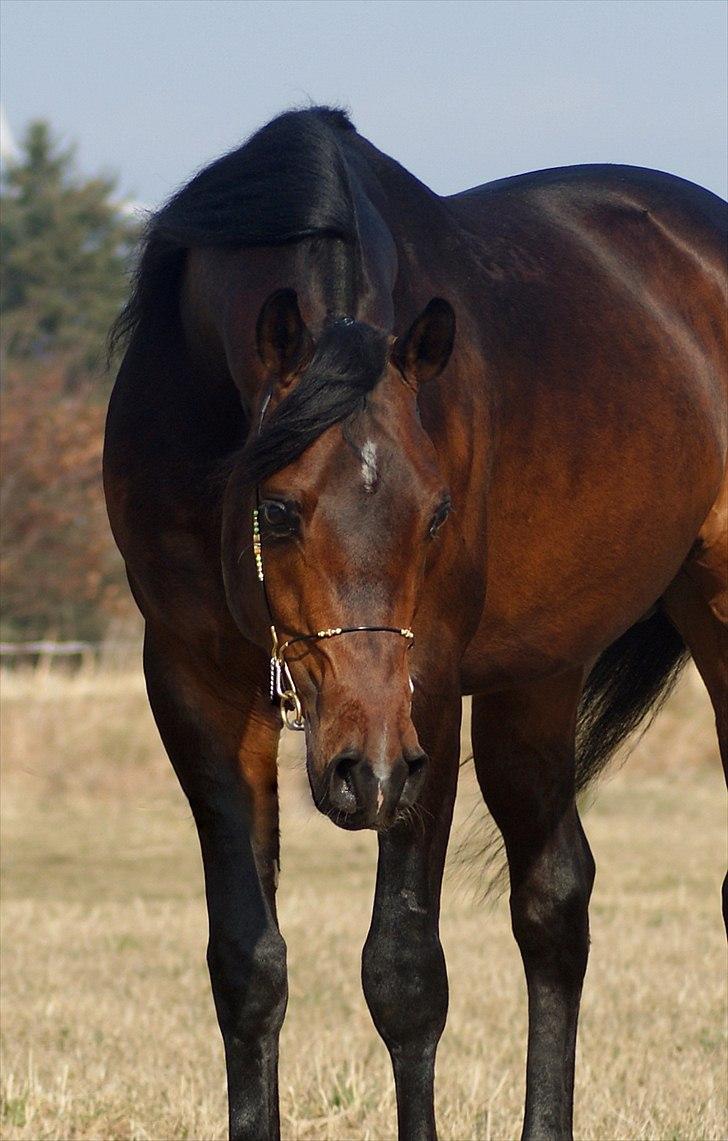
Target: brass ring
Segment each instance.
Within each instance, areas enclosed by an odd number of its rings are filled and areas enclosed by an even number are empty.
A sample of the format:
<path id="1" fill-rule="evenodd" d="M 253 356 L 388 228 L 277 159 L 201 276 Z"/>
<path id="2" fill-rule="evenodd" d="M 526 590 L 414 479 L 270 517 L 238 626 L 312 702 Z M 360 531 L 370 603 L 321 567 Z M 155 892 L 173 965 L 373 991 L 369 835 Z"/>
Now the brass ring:
<path id="1" fill-rule="evenodd" d="M 286 690 L 280 696 L 280 710 L 282 723 L 283 727 L 292 730 L 302 730 L 304 727 L 302 708 L 298 695 L 292 690 Z"/>

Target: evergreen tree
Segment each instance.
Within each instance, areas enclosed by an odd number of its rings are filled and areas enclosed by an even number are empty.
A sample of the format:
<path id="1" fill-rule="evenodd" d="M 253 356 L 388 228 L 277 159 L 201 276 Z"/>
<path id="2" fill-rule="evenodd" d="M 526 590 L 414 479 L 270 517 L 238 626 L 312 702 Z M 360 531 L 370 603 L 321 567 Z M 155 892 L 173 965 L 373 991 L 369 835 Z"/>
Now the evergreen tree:
<path id="1" fill-rule="evenodd" d="M 0 341 L 3 381 L 0 440 L 3 474 L 0 502 L 3 548 L 0 564 L 3 583 L 2 635 L 12 640 L 45 637 L 102 639 L 109 619 L 126 617 L 131 611 L 121 562 L 108 529 L 101 484 L 105 386 L 98 384 L 105 371 L 105 345 L 108 328 L 125 300 L 127 263 L 140 225 L 122 214 L 114 200 L 115 183 L 108 178 L 80 179 L 73 170 L 73 151 L 58 148 L 46 123 L 38 122 L 28 128 L 20 160 L 9 164 L 0 184 L 2 267 L 0 278 Z"/>
<path id="2" fill-rule="evenodd" d="M 139 224 L 122 213 L 114 200 L 115 182 L 108 178 L 82 179 L 75 173 L 72 150 L 61 150 L 52 138 L 48 124 L 41 121 L 29 125 L 18 161 L 8 163 L 0 187 L 2 214 L 0 225 L 3 259 L 0 281 L 0 313 L 2 317 L 2 349 L 6 362 L 62 363 L 69 387 L 89 373 L 100 373 L 103 366 L 105 338 L 111 323 L 123 303 L 127 289 L 126 270 L 130 254 L 139 233 Z"/>

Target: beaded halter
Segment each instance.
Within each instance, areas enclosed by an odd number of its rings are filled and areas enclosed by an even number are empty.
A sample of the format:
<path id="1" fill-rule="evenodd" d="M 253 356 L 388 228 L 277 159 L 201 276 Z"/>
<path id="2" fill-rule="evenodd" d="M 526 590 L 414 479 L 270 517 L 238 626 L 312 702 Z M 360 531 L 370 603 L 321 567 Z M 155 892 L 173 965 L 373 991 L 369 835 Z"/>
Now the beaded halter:
<path id="1" fill-rule="evenodd" d="M 270 665 L 270 700 L 279 702 L 282 725 L 291 730 L 303 730 L 305 725 L 302 707 L 289 667 L 285 659 L 285 653 L 291 646 L 301 643 L 307 643 L 360 632 L 377 632 L 397 634 L 407 640 L 409 649 L 415 640 L 412 629 L 385 625 L 364 625 L 341 627 L 333 627 L 295 636 L 280 643 L 274 625 L 264 577 L 259 516 L 259 508 L 257 504 L 253 511 L 253 548 L 258 578 L 262 585 L 267 608 L 271 619 L 270 631 L 272 642 Z"/>
<path id="2" fill-rule="evenodd" d="M 409 650 L 414 642 L 414 634 L 410 628 L 385 625 L 363 625 L 327 628 L 311 633 L 297 635 L 282 642 L 278 639 L 264 574 L 260 525 L 260 491 L 256 485 L 256 504 L 252 513 L 253 550 L 258 580 L 261 584 L 270 622 L 272 644 L 270 664 L 270 699 L 272 703 L 278 702 L 283 727 L 292 730 L 303 731 L 305 727 L 302 705 L 284 653 L 295 644 L 312 642 L 360 632 L 376 632 L 396 634 L 406 639 Z M 259 434 L 270 399 L 269 395 L 264 402 L 259 421 Z"/>

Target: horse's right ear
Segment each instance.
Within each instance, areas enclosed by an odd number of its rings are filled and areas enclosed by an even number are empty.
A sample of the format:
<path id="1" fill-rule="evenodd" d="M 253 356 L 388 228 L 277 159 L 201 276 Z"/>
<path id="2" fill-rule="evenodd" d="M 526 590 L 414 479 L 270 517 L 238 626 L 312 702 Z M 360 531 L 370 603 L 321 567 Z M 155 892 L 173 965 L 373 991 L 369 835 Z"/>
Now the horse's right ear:
<path id="1" fill-rule="evenodd" d="M 270 295 L 261 308 L 256 327 L 256 342 L 259 355 L 266 368 L 285 386 L 292 378 L 309 360 L 314 348 L 313 340 L 304 322 L 299 309 L 296 292 L 292 289 L 281 289 Z"/>
<path id="2" fill-rule="evenodd" d="M 395 342 L 392 351 L 392 359 L 406 380 L 415 388 L 437 376 L 445 367 L 452 352 L 455 333 L 455 316 L 453 308 L 446 300 L 437 297 L 432 299 L 423 311 L 414 321 L 407 333 Z"/>

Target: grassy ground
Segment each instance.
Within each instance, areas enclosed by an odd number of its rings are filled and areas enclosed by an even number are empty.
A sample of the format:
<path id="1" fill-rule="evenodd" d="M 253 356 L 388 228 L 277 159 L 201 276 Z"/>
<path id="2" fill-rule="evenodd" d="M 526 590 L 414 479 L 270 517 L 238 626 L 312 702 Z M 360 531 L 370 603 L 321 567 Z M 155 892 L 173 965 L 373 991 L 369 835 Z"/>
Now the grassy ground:
<path id="1" fill-rule="evenodd" d="M 105 671 L 75 677 L 5 676 L 3 835 L 3 1138 L 219 1138 L 224 1136 L 223 1063 L 204 963 L 206 928 L 199 859 L 193 825 L 157 740 L 138 675 Z M 690 675 L 627 766 L 603 785 L 585 823 L 599 868 L 592 907 L 592 954 L 584 997 L 578 1068 L 576 1133 L 579 1138 L 722 1138 L 726 1136 L 725 947 L 719 915 L 719 888 L 725 853 L 725 817 L 710 715 L 699 683 Z M 341 833 L 312 810 L 300 758 L 283 759 L 283 865 L 280 917 L 289 948 L 291 998 L 282 1043 L 281 1091 L 285 1139 L 386 1139 L 394 1136 L 394 1102 L 388 1062 L 361 998 L 358 960 L 371 906 L 375 850 L 373 835 Z M 485 907 L 478 897 L 477 869 L 458 858 L 450 862 L 444 902 L 443 935 L 451 982 L 451 1013 L 439 1056 L 437 1096 L 442 1139 L 516 1138 L 521 1115 L 525 1029 L 525 987 L 504 904 Z M 478 800 L 470 768 L 463 769 L 456 833 L 468 837 L 467 820 Z"/>

